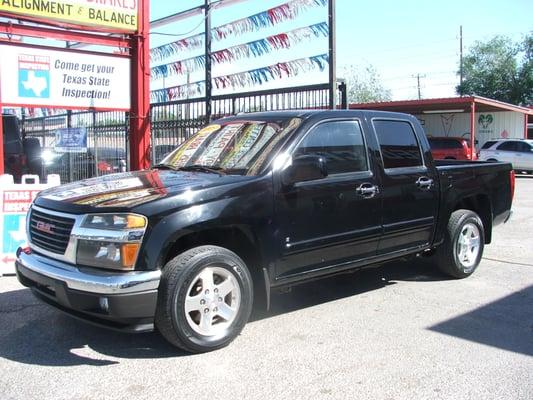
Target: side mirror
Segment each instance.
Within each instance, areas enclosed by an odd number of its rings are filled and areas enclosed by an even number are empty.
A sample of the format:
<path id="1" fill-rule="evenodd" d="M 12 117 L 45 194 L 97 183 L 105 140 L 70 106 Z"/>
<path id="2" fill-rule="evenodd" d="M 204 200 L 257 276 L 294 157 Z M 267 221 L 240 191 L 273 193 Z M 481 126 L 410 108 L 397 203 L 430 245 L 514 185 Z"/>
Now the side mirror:
<path id="1" fill-rule="evenodd" d="M 281 180 L 284 186 L 291 186 L 297 182 L 301 182 L 322 179 L 328 176 L 326 162 L 323 157 L 315 155 L 303 155 L 293 158 L 292 165 L 286 168 L 281 174 Z"/>

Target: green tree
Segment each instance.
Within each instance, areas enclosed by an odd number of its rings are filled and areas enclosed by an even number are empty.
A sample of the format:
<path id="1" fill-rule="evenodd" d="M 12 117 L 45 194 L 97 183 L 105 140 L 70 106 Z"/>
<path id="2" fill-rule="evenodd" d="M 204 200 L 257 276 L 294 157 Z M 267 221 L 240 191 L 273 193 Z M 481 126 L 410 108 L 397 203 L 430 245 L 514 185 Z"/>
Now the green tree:
<path id="1" fill-rule="evenodd" d="M 364 103 L 386 101 L 391 100 L 391 91 L 383 86 L 381 82 L 381 78 L 375 67 L 368 65 L 361 67 L 353 65 L 349 65 L 341 68 L 337 76 L 346 80 L 348 103 Z"/>
<path id="2" fill-rule="evenodd" d="M 507 37 L 497 36 L 487 42 L 476 42 L 470 49 L 463 61 L 463 82 L 456 87 L 458 95 L 478 95 L 518 105 L 524 105 L 533 104 L 533 36 L 530 32 L 521 43 L 514 43 Z"/>

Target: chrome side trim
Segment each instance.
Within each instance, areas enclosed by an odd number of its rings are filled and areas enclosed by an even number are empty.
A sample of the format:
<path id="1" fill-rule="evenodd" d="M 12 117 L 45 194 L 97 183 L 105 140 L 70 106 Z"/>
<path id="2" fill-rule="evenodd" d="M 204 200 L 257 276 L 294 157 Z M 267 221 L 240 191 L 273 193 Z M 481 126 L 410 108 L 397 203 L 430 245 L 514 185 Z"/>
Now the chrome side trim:
<path id="1" fill-rule="evenodd" d="M 159 285 L 161 274 L 160 270 L 149 271 L 115 272 L 110 272 L 89 268 L 80 268 L 64 263 L 52 260 L 34 253 L 28 254 L 21 251 L 17 258 L 16 263 L 34 272 L 50 278 L 64 282 L 68 288 L 85 292 L 107 295 L 115 295 L 148 291 L 157 289 Z"/>

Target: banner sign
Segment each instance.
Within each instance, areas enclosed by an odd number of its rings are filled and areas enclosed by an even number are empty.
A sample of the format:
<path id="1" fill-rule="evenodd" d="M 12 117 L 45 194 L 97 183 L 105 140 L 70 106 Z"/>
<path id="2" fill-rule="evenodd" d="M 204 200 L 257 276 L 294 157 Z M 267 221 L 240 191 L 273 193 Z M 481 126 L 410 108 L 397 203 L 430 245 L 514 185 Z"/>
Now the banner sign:
<path id="1" fill-rule="evenodd" d="M 0 12 L 3 12 L 26 16 L 45 21 L 51 19 L 56 21 L 78 26 L 87 27 L 95 27 L 100 29 L 123 32 L 133 32 L 137 30 L 138 26 L 138 0 L 37 0 L 0 0 Z"/>
<path id="2" fill-rule="evenodd" d="M 38 183 L 34 184 L 14 184 L 11 182 L 7 183 L 2 179 L 7 176 L 3 174 L 0 178 L 0 225 L 2 229 L 0 244 L 0 276 L 14 273 L 14 268 L 15 254 L 18 247 L 23 246 L 27 243 L 26 230 L 26 215 L 32 202 L 40 191 L 47 188 L 59 184 L 59 181 L 52 184 L 42 184 Z M 50 177 L 48 181 L 52 181 Z"/>
<path id="3" fill-rule="evenodd" d="M 56 134 L 55 151 L 58 152 L 87 153 L 87 133 L 86 128 L 62 128 L 57 130 L 56 129 Z"/>
<path id="4" fill-rule="evenodd" d="M 130 109 L 130 61 L 126 58 L 122 57 L 99 55 L 91 53 L 60 51 L 22 46 L 0 45 L 0 52 L 2 59 L 0 66 L 0 97 L 4 104 L 14 106 L 47 106 L 65 108 L 96 108 L 126 110 Z"/>

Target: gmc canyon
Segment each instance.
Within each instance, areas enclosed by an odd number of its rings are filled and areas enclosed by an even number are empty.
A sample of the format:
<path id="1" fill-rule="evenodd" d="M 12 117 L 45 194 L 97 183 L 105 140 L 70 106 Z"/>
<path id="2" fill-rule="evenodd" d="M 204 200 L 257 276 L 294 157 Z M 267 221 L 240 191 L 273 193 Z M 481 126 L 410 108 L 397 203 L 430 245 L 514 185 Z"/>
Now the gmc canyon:
<path id="1" fill-rule="evenodd" d="M 491 243 L 492 227 L 509 220 L 514 189 L 514 174 L 509 163 L 433 160 L 426 136 L 415 117 L 391 112 L 308 110 L 243 114 L 221 119 L 201 129 L 150 170 L 122 173 L 82 181 L 43 191 L 35 200 L 27 216 L 28 247 L 18 249 L 16 265 L 18 280 L 44 301 L 76 317 L 110 328 L 136 332 L 157 329 L 170 343 L 191 352 L 203 352 L 226 346 L 241 332 L 250 315 L 255 297 L 269 304 L 271 291 L 325 276 L 416 255 L 455 278 L 470 276 L 481 261 L 484 245 Z"/>

